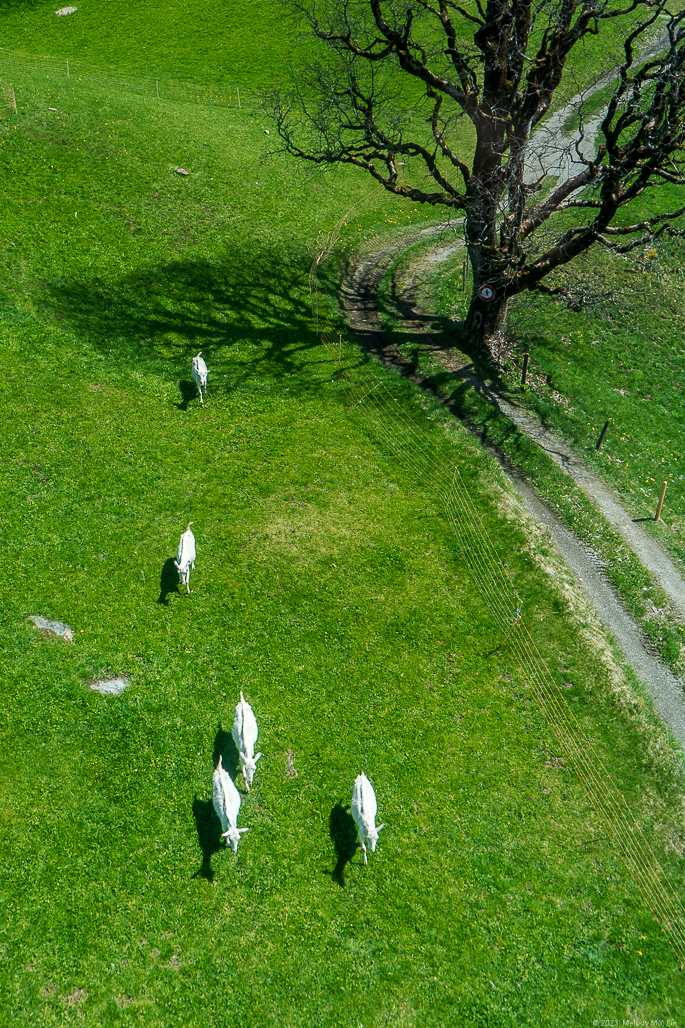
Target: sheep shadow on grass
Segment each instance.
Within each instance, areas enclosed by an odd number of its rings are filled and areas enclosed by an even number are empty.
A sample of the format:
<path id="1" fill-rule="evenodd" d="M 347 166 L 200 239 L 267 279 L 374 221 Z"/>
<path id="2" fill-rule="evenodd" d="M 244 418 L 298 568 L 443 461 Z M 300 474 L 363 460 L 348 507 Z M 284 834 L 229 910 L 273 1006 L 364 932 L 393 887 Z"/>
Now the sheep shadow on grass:
<path id="1" fill-rule="evenodd" d="M 195 796 L 192 808 L 200 847 L 202 854 L 202 863 L 200 868 L 193 874 L 193 878 L 202 877 L 211 883 L 215 877 L 211 865 L 211 858 L 213 854 L 222 850 L 221 839 L 222 826 L 219 818 L 214 808 L 212 799 L 206 800 L 200 800 Z"/>
<path id="2" fill-rule="evenodd" d="M 213 755 L 212 759 L 214 769 L 218 764 L 221 755 L 223 768 L 227 771 L 233 780 L 235 781 L 238 775 L 239 763 L 239 753 L 232 736 L 231 732 L 225 730 L 219 721 L 214 741 Z"/>
<path id="3" fill-rule="evenodd" d="M 193 814 L 195 821 L 198 839 L 203 858 L 201 867 L 193 874 L 193 878 L 202 877 L 211 883 L 215 877 L 211 866 L 211 858 L 213 854 L 225 850 L 221 841 L 222 829 L 220 820 L 214 808 L 213 799 L 199 800 L 196 795 L 193 802 Z M 213 744 L 212 765 L 215 770 L 221 756 L 223 768 L 235 779 L 238 773 L 239 755 L 231 733 L 225 730 L 219 721 Z"/>
<path id="4" fill-rule="evenodd" d="M 186 411 L 190 401 L 195 399 L 200 400 L 200 395 L 196 383 L 193 381 L 183 380 L 179 382 L 179 388 L 181 395 L 181 402 L 174 405 L 178 410 Z"/>
<path id="5" fill-rule="evenodd" d="M 339 886 L 345 888 L 344 872 L 346 864 L 350 862 L 356 851 L 358 844 L 357 829 L 348 804 L 344 806 L 341 799 L 331 810 L 329 818 L 329 831 L 337 859 L 335 868 L 331 871 L 324 871 L 324 873 L 330 875 Z"/>
<path id="6" fill-rule="evenodd" d="M 172 593 L 181 594 L 178 587 L 180 579 L 178 571 L 173 557 L 169 557 L 162 567 L 160 577 L 160 595 L 157 602 L 163 605 L 168 605 L 168 596 Z"/>

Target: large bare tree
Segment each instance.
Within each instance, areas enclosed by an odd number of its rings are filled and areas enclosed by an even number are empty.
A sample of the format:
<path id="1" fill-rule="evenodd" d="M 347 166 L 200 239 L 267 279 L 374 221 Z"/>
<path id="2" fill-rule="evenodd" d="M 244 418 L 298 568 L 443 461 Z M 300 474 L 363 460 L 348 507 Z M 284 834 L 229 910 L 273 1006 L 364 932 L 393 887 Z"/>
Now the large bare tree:
<path id="1" fill-rule="evenodd" d="M 565 294 L 553 273 L 596 244 L 624 252 L 665 232 L 681 234 L 674 222 L 685 208 L 666 210 L 658 192 L 665 184 L 685 185 L 683 158 L 685 95 L 685 12 L 670 16 L 662 0 L 288 0 L 280 0 L 300 21 L 309 44 L 295 57 L 293 89 L 272 94 L 267 104 L 288 154 L 321 165 L 348 164 L 364 170 L 388 191 L 412 201 L 441 207 L 464 220 L 465 238 L 473 274 L 473 289 L 462 340 L 497 363 L 502 350 L 507 300 L 527 290 Z M 606 54 L 613 86 L 590 149 L 581 117 L 568 174 L 560 174 L 557 159 L 547 161 L 538 141 L 543 126 L 534 134 L 575 65 L 585 39 L 607 35 Z M 654 216 L 631 223 L 618 212 L 652 190 Z M 549 190 L 549 170 L 556 171 L 556 183 Z"/>

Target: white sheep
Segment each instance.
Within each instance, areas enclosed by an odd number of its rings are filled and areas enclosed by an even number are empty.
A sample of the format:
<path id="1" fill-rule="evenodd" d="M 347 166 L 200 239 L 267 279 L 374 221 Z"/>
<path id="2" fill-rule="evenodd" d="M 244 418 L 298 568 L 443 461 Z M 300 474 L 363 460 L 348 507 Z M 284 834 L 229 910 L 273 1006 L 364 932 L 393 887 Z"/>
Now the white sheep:
<path id="1" fill-rule="evenodd" d="M 240 835 L 248 830 L 247 828 L 237 828 L 237 821 L 240 805 L 240 795 L 228 773 L 223 768 L 221 755 L 213 776 L 213 804 L 216 812 L 221 822 L 222 832 L 221 837 L 231 844 L 234 853 L 237 852 L 237 846 L 240 839 Z"/>
<path id="2" fill-rule="evenodd" d="M 262 753 L 253 754 L 258 735 L 258 726 L 252 709 L 249 703 L 245 700 L 241 690 L 240 701 L 236 707 L 232 732 L 233 740 L 239 752 L 240 765 L 243 772 L 247 791 L 249 792 L 256 769 L 256 763 Z"/>
<path id="3" fill-rule="evenodd" d="M 375 852 L 375 848 L 380 830 L 386 825 L 374 826 L 377 809 L 377 803 L 373 787 L 363 772 L 355 779 L 351 803 L 351 810 L 352 816 L 357 826 L 359 841 L 363 852 L 364 864 L 368 864 L 365 837 L 369 841 L 371 852 Z"/>
<path id="4" fill-rule="evenodd" d="M 192 360 L 192 376 L 198 388 L 200 396 L 201 404 L 203 404 L 203 387 L 206 393 L 208 369 L 205 362 L 201 355 L 202 350 Z"/>
<path id="5" fill-rule="evenodd" d="M 189 585 L 189 580 L 190 568 L 195 568 L 194 561 L 196 557 L 196 553 L 195 538 L 191 530 L 191 526 L 194 522 L 190 522 L 186 530 L 180 537 L 176 559 L 174 563 L 179 573 L 182 584 L 186 584 L 187 593 L 191 592 Z"/>

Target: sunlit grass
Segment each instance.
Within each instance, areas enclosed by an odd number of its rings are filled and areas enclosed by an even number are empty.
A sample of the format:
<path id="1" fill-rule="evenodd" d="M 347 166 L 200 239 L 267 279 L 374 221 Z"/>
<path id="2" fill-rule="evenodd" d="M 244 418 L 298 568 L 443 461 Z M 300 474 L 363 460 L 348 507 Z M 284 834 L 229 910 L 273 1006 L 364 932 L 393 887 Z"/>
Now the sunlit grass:
<path id="1" fill-rule="evenodd" d="M 7 1025 L 343 1025 L 558 1024 L 605 1013 L 662 1016 L 683 992 L 675 960 L 625 870 L 619 866 L 573 772 L 549 761 L 558 745 L 492 636 L 492 622 L 456 548 L 429 480 L 417 480 L 408 459 L 385 451 L 369 418 L 345 406 L 330 362 L 313 334 L 307 277 L 319 230 L 329 231 L 356 200 L 340 245 L 428 218 L 347 175 L 307 175 L 280 159 L 261 163 L 268 144 L 258 112 L 179 106 L 82 85 L 68 92 L 27 72 L 20 84 L 24 109 L 2 121 L 3 200 L 0 347 L 4 370 L 0 540 L 5 556 L 2 596 L 2 840 L 0 1010 Z M 579 633 L 563 598 L 531 558 L 524 533 L 503 519 L 500 474 L 464 434 L 427 419 L 413 388 L 374 368 L 355 350 L 356 375 L 382 374 L 406 415 L 476 482 L 473 499 L 525 600 L 531 631 L 587 735 L 649 834 L 672 881 L 679 871 L 679 765 L 645 708 L 618 705 L 605 666 Z M 240 688 L 256 709 L 263 757 L 238 822 L 247 828 L 236 857 L 221 850 L 209 796 L 217 753 L 233 759 L 227 734 Z M 368 868 L 350 853 L 344 807 L 360 770 L 373 779 L 385 828 Z M 164 569 L 190 519 L 199 545 L 190 598 L 175 592 Z M 67 620 L 76 632 L 72 645 L 43 638 L 25 622 L 31 613 Z M 211 370 L 203 409 L 190 385 L 190 356 L 201 349 Z M 126 674 L 131 688 L 115 699 L 88 690 L 90 678 Z M 103 18 L 101 61 L 112 58 L 117 21 Z"/>

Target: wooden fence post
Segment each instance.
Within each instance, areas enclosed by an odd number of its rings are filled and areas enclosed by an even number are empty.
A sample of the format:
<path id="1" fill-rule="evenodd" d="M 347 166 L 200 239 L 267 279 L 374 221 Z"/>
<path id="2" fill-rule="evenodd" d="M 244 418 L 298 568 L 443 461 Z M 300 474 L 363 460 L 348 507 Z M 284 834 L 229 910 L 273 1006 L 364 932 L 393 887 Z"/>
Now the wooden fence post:
<path id="1" fill-rule="evenodd" d="M 664 498 L 667 485 L 667 482 L 664 481 L 662 485 L 656 513 L 654 521 L 658 522 L 660 519 Z"/>
<path id="2" fill-rule="evenodd" d="M 528 367 L 529 355 L 527 351 L 523 356 L 523 366 L 521 380 L 521 385 L 525 387 Z"/>

